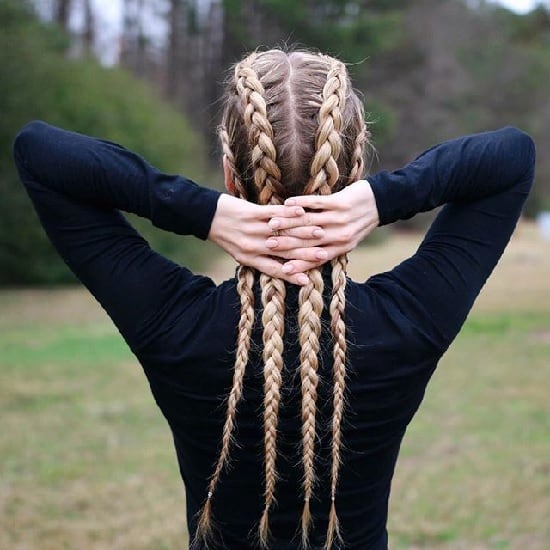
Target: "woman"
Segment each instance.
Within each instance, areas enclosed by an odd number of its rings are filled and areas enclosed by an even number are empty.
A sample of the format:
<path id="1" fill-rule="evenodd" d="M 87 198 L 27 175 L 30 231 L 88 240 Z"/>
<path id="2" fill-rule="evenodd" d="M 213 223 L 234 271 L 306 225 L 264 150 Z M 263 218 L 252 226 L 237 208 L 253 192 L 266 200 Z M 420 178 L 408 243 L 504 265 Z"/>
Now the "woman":
<path id="1" fill-rule="evenodd" d="M 186 486 L 188 527 L 196 548 L 241 549 L 259 545 L 275 549 L 320 548 L 386 549 L 386 525 L 389 490 L 401 440 L 438 362 L 459 331 L 479 291 L 499 259 L 515 227 L 534 175 L 534 144 L 526 134 L 512 128 L 459 138 L 433 147 L 403 169 L 362 178 L 366 134 L 361 105 L 341 61 L 316 53 L 270 51 L 251 54 L 236 65 L 228 81 L 220 130 L 226 186 L 233 197 L 198 187 L 182 177 L 163 175 L 138 156 L 113 143 L 86 137 L 36 122 L 26 125 L 15 140 L 15 157 L 21 176 L 47 233 L 66 262 L 107 311 L 143 367 L 156 400 L 172 430 L 182 477 Z M 445 204 L 416 253 L 392 270 L 358 283 L 345 278 L 346 253 L 375 228 Z M 133 212 L 172 232 L 212 239 L 240 262 L 237 276 L 218 286 L 154 253 L 117 211 Z"/>

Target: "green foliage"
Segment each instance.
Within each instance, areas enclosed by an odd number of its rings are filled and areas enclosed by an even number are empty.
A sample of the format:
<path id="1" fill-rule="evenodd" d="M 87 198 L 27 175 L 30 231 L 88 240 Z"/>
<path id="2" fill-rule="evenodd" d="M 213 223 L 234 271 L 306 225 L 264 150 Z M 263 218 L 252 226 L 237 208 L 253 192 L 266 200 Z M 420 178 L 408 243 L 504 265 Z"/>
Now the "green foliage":
<path id="1" fill-rule="evenodd" d="M 63 127 L 119 142 L 143 155 L 151 162 L 168 172 L 184 172 L 194 178 L 204 174 L 204 145 L 180 114 L 160 102 L 146 85 L 119 69 L 103 68 L 93 59 L 70 59 L 68 38 L 56 27 L 40 24 L 28 8 L 17 2 L 1 1 L 0 9 L 0 95 L 2 99 L 0 133 L 0 278 L 0 284 L 56 283 L 74 280 L 52 248 L 39 225 L 30 203 L 17 177 L 11 156 L 11 143 L 18 129 L 30 119 L 43 119 Z M 165 253 L 171 251 L 181 262 L 196 264 L 198 243 L 181 239 L 150 228 L 149 224 L 139 223 L 141 228 L 154 247 Z"/>
<path id="2" fill-rule="evenodd" d="M 550 72 L 550 12 L 542 6 L 525 15 L 518 15 L 504 9 L 492 10 L 483 22 L 483 44 L 480 39 L 464 45 L 457 54 L 472 78 L 474 85 L 462 98 L 464 105 L 460 112 L 469 113 L 476 121 L 475 129 L 510 124 L 520 126 L 534 136 L 539 152 L 536 171 L 537 181 L 524 210 L 526 216 L 535 217 L 550 194 L 550 162 L 547 156 L 539 154 L 550 142 L 548 100 L 548 76 Z"/>

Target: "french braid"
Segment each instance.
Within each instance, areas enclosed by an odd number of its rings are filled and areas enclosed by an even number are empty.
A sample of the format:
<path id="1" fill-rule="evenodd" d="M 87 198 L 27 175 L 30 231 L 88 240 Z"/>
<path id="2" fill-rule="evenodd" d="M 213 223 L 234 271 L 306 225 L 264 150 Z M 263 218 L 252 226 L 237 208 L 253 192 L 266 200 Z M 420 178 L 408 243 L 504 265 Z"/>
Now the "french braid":
<path id="1" fill-rule="evenodd" d="M 286 291 L 284 281 L 261 274 L 260 279 L 262 306 L 264 381 L 264 436 L 265 458 L 265 498 L 264 509 L 259 526 L 259 538 L 262 546 L 267 547 L 270 535 L 269 526 L 269 512 L 274 500 L 275 487 L 277 476 L 276 464 L 277 452 L 277 431 L 283 363 L 284 308 Z M 235 73 L 237 90 L 242 99 L 244 110 L 244 122 L 248 129 L 249 143 L 253 145 L 251 155 L 254 182 L 260 204 L 282 204 L 281 172 L 277 164 L 277 155 L 273 139 L 273 130 L 267 116 L 267 108 L 264 96 L 265 92 L 256 72 L 251 65 L 254 57 L 250 57 L 237 67 Z"/>
<path id="2" fill-rule="evenodd" d="M 342 440 L 341 429 L 345 406 L 346 368 L 346 353 L 347 349 L 345 319 L 345 296 L 347 255 L 342 255 L 332 260 L 332 297 L 330 305 L 331 329 L 333 336 L 333 403 L 332 436 L 331 494 L 331 503 L 325 547 L 327 550 L 331 549 L 335 539 L 342 540 L 335 502 L 341 461 L 340 452 Z M 361 123 L 355 142 L 355 147 L 352 155 L 350 181 L 357 181 L 362 177 L 364 166 L 363 151 L 367 136 L 366 127 L 361 117 Z"/>
<path id="3" fill-rule="evenodd" d="M 307 546 L 311 524 L 310 501 L 316 476 L 314 468 L 315 418 L 317 393 L 319 341 L 321 330 L 320 318 L 323 308 L 322 294 L 323 290 L 323 280 L 319 268 L 309 272 L 310 283 L 301 289 L 299 300 L 300 308 L 299 312 L 301 355 L 302 403 L 302 423 L 304 480 L 303 484 L 304 504 L 302 515 L 302 545 Z M 340 178 L 338 161 L 342 148 L 341 132 L 343 127 L 342 112 L 345 106 L 346 86 L 346 74 L 344 65 L 336 60 L 329 60 L 330 66 L 322 94 L 322 101 L 319 111 L 319 125 L 315 139 L 315 150 L 310 171 L 311 179 L 304 194 L 330 194 Z"/>

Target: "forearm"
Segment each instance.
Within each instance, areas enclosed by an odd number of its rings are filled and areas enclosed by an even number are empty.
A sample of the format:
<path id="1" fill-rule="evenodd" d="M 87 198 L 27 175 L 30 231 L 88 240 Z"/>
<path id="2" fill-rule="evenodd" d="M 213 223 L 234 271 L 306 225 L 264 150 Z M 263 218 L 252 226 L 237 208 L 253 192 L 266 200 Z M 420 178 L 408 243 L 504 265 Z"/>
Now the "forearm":
<path id="1" fill-rule="evenodd" d="M 60 129 L 41 122 L 33 122 L 26 125 L 17 136 L 14 145 L 14 154 L 22 179 L 31 195 L 39 195 L 38 191 L 50 190 L 65 196 L 69 199 L 104 209 L 115 209 L 133 213 L 149 219 L 158 227 L 179 234 L 192 234 L 203 239 L 207 237 L 216 208 L 219 192 L 199 187 L 191 181 L 179 176 L 163 174 L 138 155 L 116 144 Z"/>
<path id="2" fill-rule="evenodd" d="M 380 218 L 380 225 L 409 218 L 420 212 L 427 211 L 444 204 L 455 202 L 470 202 L 506 191 L 523 180 L 528 172 L 533 170 L 535 153 L 532 139 L 526 134 L 514 128 L 505 128 L 501 130 L 468 136 L 443 143 L 430 149 L 404 168 L 391 173 L 384 171 L 368 178 L 375 196 Z"/>

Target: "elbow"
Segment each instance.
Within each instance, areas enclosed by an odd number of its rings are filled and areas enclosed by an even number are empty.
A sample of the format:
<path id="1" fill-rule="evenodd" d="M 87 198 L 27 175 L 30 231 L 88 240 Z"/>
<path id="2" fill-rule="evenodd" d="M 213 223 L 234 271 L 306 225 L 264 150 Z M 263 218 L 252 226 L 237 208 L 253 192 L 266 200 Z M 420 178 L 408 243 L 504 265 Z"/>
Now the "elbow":
<path id="1" fill-rule="evenodd" d="M 13 142 L 13 155 L 17 163 L 25 163 L 25 161 L 33 156 L 37 151 L 37 145 L 40 143 L 41 137 L 48 125 L 41 121 L 36 120 L 26 123 L 17 134 Z"/>
<path id="2" fill-rule="evenodd" d="M 14 161 L 21 176 L 31 174 L 33 165 L 41 155 L 41 145 L 49 142 L 46 133 L 48 125 L 41 121 L 36 120 L 25 124 L 17 134 L 13 142 L 12 148 Z M 27 178 L 22 177 L 23 181 Z"/>
<path id="3" fill-rule="evenodd" d="M 523 131 L 515 127 L 508 127 L 504 129 L 507 133 L 507 144 L 510 156 L 515 161 L 518 179 L 523 180 L 528 180 L 532 182 L 534 175 L 536 155 L 536 149 L 534 141 L 530 135 Z"/>

